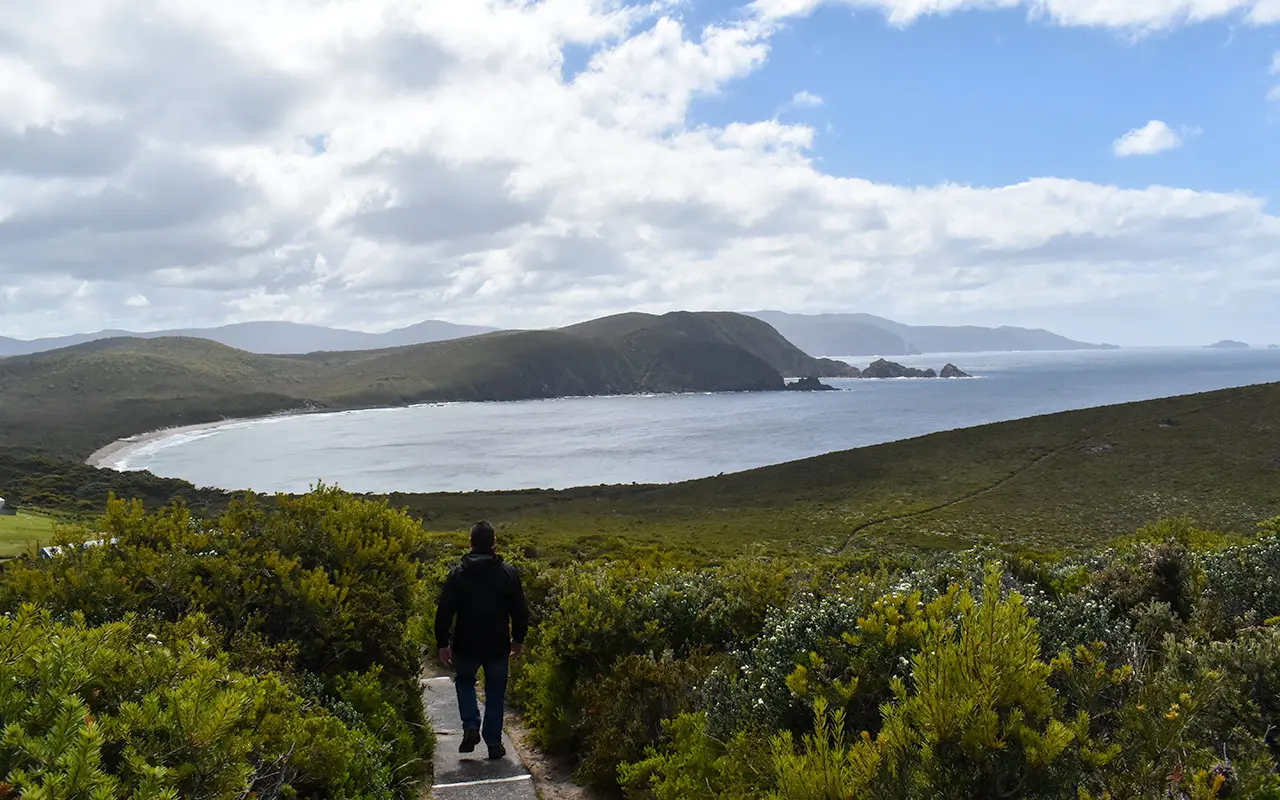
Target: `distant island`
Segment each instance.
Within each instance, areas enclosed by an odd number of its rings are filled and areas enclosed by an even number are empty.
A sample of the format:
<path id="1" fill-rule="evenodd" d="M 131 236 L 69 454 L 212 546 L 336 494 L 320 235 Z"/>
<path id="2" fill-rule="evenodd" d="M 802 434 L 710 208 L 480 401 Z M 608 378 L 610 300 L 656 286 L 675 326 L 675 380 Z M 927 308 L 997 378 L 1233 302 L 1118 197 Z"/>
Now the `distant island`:
<path id="1" fill-rule="evenodd" d="M 844 376 L 863 379 L 924 378 L 964 378 L 973 377 L 958 368 L 954 364 L 948 363 L 939 371 L 929 368 L 923 370 L 906 366 L 881 358 L 862 369 L 851 367 L 852 373 Z M 832 390 L 836 388 L 823 383 L 816 377 L 806 377 L 787 384 L 787 390 Z"/>
<path id="2" fill-rule="evenodd" d="M 931 368 L 922 370 L 917 368 L 907 367 L 901 364 L 881 358 L 873 362 L 859 372 L 858 377 L 866 379 L 911 378 L 966 378 L 971 376 L 957 368 L 954 364 L 948 363 L 938 372 Z"/>
<path id="3" fill-rule="evenodd" d="M 1080 342 L 1043 330 L 1004 326 L 996 328 L 972 326 L 910 326 L 870 314 L 795 314 L 776 311 L 755 311 L 748 314 L 772 325 L 785 337 L 802 350 L 812 355 L 841 356 L 877 355 L 882 356 L 913 355 L 929 353 L 996 352 L 1050 350 L 1083 350 L 1116 349 L 1114 345 Z"/>
<path id="4" fill-rule="evenodd" d="M 819 378 L 813 377 L 804 377 L 786 384 L 785 388 L 790 391 L 839 391 L 835 387 L 822 382 Z"/>
<path id="5" fill-rule="evenodd" d="M 1222 340 L 1206 346 L 1206 349 L 1249 349 L 1250 345 L 1243 342 L 1232 340 Z"/>

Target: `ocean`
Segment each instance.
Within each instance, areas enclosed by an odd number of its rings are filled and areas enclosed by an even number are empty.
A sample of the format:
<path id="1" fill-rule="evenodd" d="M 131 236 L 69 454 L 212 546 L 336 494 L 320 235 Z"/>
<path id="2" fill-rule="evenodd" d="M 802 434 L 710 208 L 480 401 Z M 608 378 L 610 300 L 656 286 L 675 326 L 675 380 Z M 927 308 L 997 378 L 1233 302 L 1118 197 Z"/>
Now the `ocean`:
<path id="1" fill-rule="evenodd" d="M 199 486 L 291 492 L 305 491 L 319 480 L 356 492 L 414 492 L 554 488 L 602 484 L 663 483 L 716 475 L 945 430 L 1055 412 L 1239 386 L 1280 381 L 1280 350 L 1143 349 L 1102 351 L 940 354 L 890 359 L 912 366 L 941 368 L 948 360 L 975 377 L 966 379 L 826 380 L 842 391 L 659 395 L 573 398 L 514 402 L 428 404 L 403 408 L 283 416 L 238 422 L 147 439 L 118 450 L 101 465 L 187 479 Z M 864 367 L 870 358 L 843 359 Z"/>

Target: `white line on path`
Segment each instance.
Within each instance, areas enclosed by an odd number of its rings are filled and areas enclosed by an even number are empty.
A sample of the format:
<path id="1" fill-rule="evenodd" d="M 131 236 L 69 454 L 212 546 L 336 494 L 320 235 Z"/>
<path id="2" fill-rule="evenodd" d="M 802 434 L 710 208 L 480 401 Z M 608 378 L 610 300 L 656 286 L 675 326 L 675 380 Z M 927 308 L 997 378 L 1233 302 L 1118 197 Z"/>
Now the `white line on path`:
<path id="1" fill-rule="evenodd" d="M 437 784 L 432 787 L 435 789 L 442 789 L 492 784 L 511 783 L 533 779 L 531 774 L 524 774 L 524 775 L 502 778 L 480 780 L 442 784 Z"/>

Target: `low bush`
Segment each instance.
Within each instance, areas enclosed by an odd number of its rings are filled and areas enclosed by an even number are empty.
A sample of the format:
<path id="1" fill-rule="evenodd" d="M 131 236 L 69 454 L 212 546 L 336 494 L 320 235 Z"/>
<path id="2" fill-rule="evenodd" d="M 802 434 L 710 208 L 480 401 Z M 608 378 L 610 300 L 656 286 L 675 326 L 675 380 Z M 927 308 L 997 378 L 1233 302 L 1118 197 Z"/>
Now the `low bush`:
<path id="1" fill-rule="evenodd" d="M 0 716 L 5 726 L 0 742 L 0 768 L 5 796 L 40 798 L 246 798 L 393 798 L 393 782 L 385 745 L 361 725 L 346 725 L 327 709 L 302 697 L 276 676 L 254 677 L 229 669 L 228 658 L 194 630 L 172 629 L 167 637 L 144 633 L 133 618 L 91 627 L 78 615 L 67 624 L 53 621 L 49 612 L 28 605 L 0 618 Z"/>
<path id="2" fill-rule="evenodd" d="M 1256 541 L 1232 541 L 1174 522 L 1145 530 L 1105 551 L 1057 560 L 1006 557 L 982 550 L 851 569 L 829 560 L 774 565 L 765 583 L 744 584 L 740 564 L 655 570 L 616 563 L 543 569 L 537 645 L 519 680 L 521 699 L 542 745 L 578 757 L 581 777 L 634 798 L 959 798 L 1280 797 L 1274 753 L 1280 682 L 1280 629 L 1260 625 L 1270 597 L 1266 575 L 1275 552 L 1268 529 Z M 1220 579 L 1222 564 L 1233 564 L 1235 580 Z"/>
<path id="3" fill-rule="evenodd" d="M 242 692 L 195 697 L 200 713 L 214 719 L 226 711 L 225 746 L 239 754 L 220 756 L 214 738 L 187 741 L 191 770 L 225 773 L 228 796 L 242 797 L 249 786 L 278 779 L 286 796 L 300 786 L 294 775 L 339 768 L 326 762 L 339 757 L 381 776 L 382 793 L 413 798 L 430 761 L 434 735 L 424 721 L 418 677 L 426 627 L 418 617 L 435 586 L 423 580 L 424 535 L 418 523 L 382 504 L 322 487 L 307 495 L 266 504 L 241 500 L 216 519 L 200 520 L 180 504 L 151 514 L 137 502 L 111 501 L 103 518 L 91 529 L 113 541 L 106 547 L 68 547 L 61 556 L 9 563 L 0 575 L 0 612 L 36 606 L 50 623 L 119 639 L 144 635 L 191 650 L 194 640 Z M 125 728 L 104 728 L 103 761 L 108 775 L 128 777 L 127 752 L 177 752 L 178 743 L 164 740 L 192 722 L 180 716 L 197 712 L 165 705 L 165 676 L 136 673 L 137 693 L 159 692 L 159 705 L 122 706 Z M 287 697 L 304 733 L 313 729 L 327 738 L 290 740 L 283 751 L 253 757 L 255 736 L 271 734 L 275 723 L 255 710 L 265 702 L 285 703 Z M 311 767 L 261 773 L 288 753 L 288 765 L 320 759 Z M 33 770 L 15 763 L 0 773 L 12 785 L 7 770 Z M 181 773 L 166 765 L 166 780 L 179 780 Z M 347 796 L 332 786 L 316 796 Z M 349 750 L 359 745 L 362 755 L 332 749 L 341 745 Z M 212 790 L 182 796 L 224 796 Z M 120 661 L 109 669 L 130 668 Z"/>
<path id="4" fill-rule="evenodd" d="M 736 557 L 714 563 L 683 553 L 632 550 L 626 560 L 544 558 L 533 541 L 509 542 L 522 573 L 534 620 L 525 659 L 513 665 L 512 696 L 540 748 L 575 760 L 583 782 L 634 798 L 734 798 L 914 800 L 918 798 L 1280 798 L 1276 767 L 1280 722 L 1280 520 L 1269 521 L 1254 539 L 1218 536 L 1177 520 L 1152 526 L 1103 550 L 1056 559 L 977 550 L 878 559 Z M 34 797 L 68 797 L 65 781 L 96 797 L 412 797 L 432 748 L 416 681 L 440 582 L 465 546 L 456 536 L 426 536 L 417 523 L 386 505 L 322 487 L 310 495 L 267 503 L 242 498 L 216 518 L 201 519 L 179 505 L 157 513 L 113 500 L 99 526 L 117 543 L 9 565 L 0 577 L 0 665 L 19 680 L 0 684 L 0 709 L 6 732 L 0 751 L 0 789 Z"/>

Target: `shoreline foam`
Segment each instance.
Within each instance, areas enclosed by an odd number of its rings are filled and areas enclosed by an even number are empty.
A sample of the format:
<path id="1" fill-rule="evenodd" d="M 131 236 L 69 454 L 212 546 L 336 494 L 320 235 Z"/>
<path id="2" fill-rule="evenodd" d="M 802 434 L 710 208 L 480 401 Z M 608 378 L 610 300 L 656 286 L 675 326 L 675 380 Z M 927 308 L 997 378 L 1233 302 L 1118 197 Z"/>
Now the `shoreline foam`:
<path id="1" fill-rule="evenodd" d="M 171 426 L 141 433 L 119 439 L 97 450 L 84 460 L 85 465 L 100 469 L 115 469 L 122 472 L 116 465 L 123 454 L 157 441 L 186 434 L 210 431 L 241 424 L 316 413 L 326 413 L 322 411 L 300 409 L 256 416 L 228 418 L 210 422 L 179 426 Z"/>
<path id="2" fill-rule="evenodd" d="M 185 433 L 210 430 L 243 421 L 242 419 L 227 419 L 214 422 L 162 428 L 119 439 L 101 448 L 90 455 L 84 462 L 88 466 L 103 469 L 116 469 L 115 464 L 123 453 L 164 438 Z"/>

